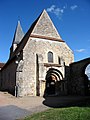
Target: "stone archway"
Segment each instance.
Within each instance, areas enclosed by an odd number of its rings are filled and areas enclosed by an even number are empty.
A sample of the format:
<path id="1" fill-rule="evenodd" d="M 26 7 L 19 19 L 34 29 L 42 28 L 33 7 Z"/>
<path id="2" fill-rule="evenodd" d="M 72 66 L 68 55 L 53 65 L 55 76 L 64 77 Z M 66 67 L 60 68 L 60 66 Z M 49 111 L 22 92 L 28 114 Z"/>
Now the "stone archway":
<path id="1" fill-rule="evenodd" d="M 86 66 L 85 73 L 87 76 L 89 81 L 90 79 L 90 63 Z"/>
<path id="2" fill-rule="evenodd" d="M 90 95 L 90 62 L 86 67 L 85 71 L 86 79 L 86 86 L 87 94 Z"/>
<path id="3" fill-rule="evenodd" d="M 45 94 L 48 95 L 59 95 L 61 91 L 60 92 L 61 87 L 60 89 L 62 83 L 61 80 L 63 80 L 63 76 L 61 72 L 58 70 L 54 68 L 50 68 L 47 72 L 46 77 L 46 85 Z"/>
<path id="4" fill-rule="evenodd" d="M 86 67 L 90 64 L 90 58 L 89 58 L 82 60 L 71 64 L 70 67 L 70 73 L 71 71 L 70 76 L 70 81 L 69 82 L 70 86 L 69 91 L 71 94 L 82 95 L 88 95 L 89 94 L 90 95 L 88 91 L 88 78 L 86 74 L 85 75 L 85 71 Z"/>

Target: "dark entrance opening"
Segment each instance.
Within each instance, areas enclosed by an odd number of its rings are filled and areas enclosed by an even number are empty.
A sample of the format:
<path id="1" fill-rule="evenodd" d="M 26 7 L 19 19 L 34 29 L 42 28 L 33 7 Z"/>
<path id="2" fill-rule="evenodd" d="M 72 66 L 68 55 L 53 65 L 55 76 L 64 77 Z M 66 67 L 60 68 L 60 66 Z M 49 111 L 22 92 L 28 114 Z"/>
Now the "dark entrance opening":
<path id="1" fill-rule="evenodd" d="M 47 72 L 46 79 L 46 83 L 45 94 L 43 95 L 48 96 L 52 95 L 50 96 L 54 95 L 55 96 L 60 94 L 61 90 L 60 91 L 61 87 L 61 81 L 63 78 L 63 77 L 62 73 L 58 70 L 54 68 L 50 68 Z"/>
<path id="2" fill-rule="evenodd" d="M 51 95 L 55 94 L 55 83 L 56 77 L 55 77 L 52 75 L 51 75 L 47 78 L 46 85 L 46 91 L 47 89 L 46 93 L 49 95 Z"/>

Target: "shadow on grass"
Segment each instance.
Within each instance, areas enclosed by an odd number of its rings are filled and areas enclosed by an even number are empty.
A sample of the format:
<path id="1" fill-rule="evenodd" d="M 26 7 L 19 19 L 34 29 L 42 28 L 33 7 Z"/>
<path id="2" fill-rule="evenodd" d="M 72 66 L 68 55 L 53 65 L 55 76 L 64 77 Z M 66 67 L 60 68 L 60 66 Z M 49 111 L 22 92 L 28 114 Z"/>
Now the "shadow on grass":
<path id="1" fill-rule="evenodd" d="M 43 102 L 43 104 L 49 107 L 57 108 L 62 107 L 71 107 L 75 106 L 84 107 L 90 107 L 90 96 L 60 96 L 62 97 L 58 96 L 60 97 L 48 96 L 50 97 L 44 97 L 45 99 Z"/>

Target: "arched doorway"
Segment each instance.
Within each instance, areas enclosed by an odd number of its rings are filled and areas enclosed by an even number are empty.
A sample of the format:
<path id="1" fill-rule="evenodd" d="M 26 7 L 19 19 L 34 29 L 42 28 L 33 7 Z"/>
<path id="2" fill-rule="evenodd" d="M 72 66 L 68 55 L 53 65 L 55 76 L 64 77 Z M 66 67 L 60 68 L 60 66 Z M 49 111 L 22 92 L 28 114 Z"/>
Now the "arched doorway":
<path id="1" fill-rule="evenodd" d="M 48 95 L 52 95 L 55 94 L 55 83 L 57 79 L 56 76 L 55 76 L 51 74 L 51 76 L 50 74 L 47 78 L 46 84 L 47 92 Z"/>
<path id="2" fill-rule="evenodd" d="M 58 70 L 54 68 L 50 68 L 47 72 L 46 77 L 46 85 L 45 94 L 48 95 L 59 95 L 61 91 L 62 84 L 63 80 L 62 82 L 63 79 L 63 76 L 61 72 Z"/>

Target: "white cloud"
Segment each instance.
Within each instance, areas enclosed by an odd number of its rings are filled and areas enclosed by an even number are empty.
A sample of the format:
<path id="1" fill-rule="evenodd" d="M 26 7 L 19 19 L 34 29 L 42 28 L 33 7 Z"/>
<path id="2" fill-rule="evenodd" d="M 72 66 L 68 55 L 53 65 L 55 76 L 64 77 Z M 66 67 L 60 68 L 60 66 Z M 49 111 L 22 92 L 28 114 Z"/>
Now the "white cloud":
<path id="1" fill-rule="evenodd" d="M 74 5 L 70 7 L 71 10 L 75 10 L 78 6 L 76 5 Z"/>
<path id="2" fill-rule="evenodd" d="M 75 50 L 75 51 L 80 53 L 86 51 L 85 49 L 79 49 Z"/>
<path id="3" fill-rule="evenodd" d="M 50 12 L 54 11 L 55 7 L 55 5 L 53 5 L 49 8 L 47 8 L 47 11 Z"/>
<path id="4" fill-rule="evenodd" d="M 54 5 L 53 5 L 49 8 L 47 8 L 47 12 L 50 12 L 54 14 L 60 18 L 61 19 L 63 12 L 64 14 L 64 9 L 66 9 L 66 7 L 64 5 L 63 8 L 60 8 Z"/>

